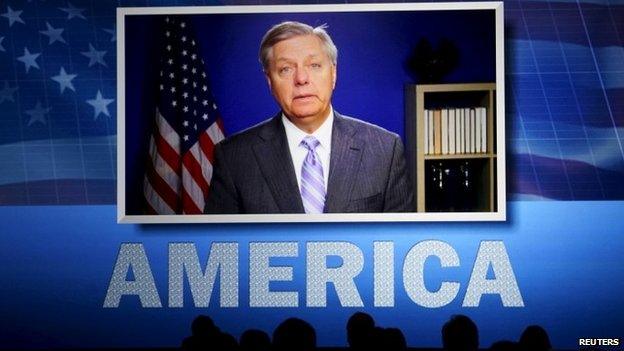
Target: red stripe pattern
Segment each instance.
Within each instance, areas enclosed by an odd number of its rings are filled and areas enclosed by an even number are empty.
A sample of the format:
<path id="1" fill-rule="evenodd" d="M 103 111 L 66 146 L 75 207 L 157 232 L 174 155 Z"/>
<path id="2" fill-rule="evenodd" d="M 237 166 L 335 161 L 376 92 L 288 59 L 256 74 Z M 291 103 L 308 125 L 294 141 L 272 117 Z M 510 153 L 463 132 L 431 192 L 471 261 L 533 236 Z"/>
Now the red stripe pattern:
<path id="1" fill-rule="evenodd" d="M 170 16 L 164 19 L 163 48 L 160 63 L 158 97 L 144 181 L 145 213 L 153 215 L 174 214 L 202 214 L 209 193 L 214 159 L 214 146 L 224 138 L 223 125 L 210 90 L 203 60 L 199 56 L 199 44 L 195 38 L 190 20 L 184 16 Z"/>

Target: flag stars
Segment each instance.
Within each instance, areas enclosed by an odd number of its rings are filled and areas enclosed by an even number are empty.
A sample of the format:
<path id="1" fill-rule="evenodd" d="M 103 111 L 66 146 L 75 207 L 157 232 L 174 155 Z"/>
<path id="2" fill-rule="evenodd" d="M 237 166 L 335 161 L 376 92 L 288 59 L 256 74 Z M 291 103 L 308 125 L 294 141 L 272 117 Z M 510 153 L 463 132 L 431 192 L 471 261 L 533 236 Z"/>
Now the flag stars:
<path id="1" fill-rule="evenodd" d="M 177 101 L 175 100 L 173 100 L 171 104 L 173 106 L 171 107 L 176 107 L 177 105 Z"/>
<path id="2" fill-rule="evenodd" d="M 30 68 L 33 67 L 39 69 L 39 67 L 36 61 L 37 58 L 41 55 L 40 53 L 32 54 L 29 51 L 25 46 L 24 51 L 24 55 L 17 58 L 17 60 L 22 62 L 26 65 L 25 66 L 26 73 L 28 73 Z"/>
<path id="3" fill-rule="evenodd" d="M 203 100 L 202 103 L 202 105 L 207 106 L 208 105 L 208 101 L 207 100 Z"/>
<path id="4" fill-rule="evenodd" d="M 202 116 L 203 121 L 204 120 L 207 120 L 208 118 L 208 114 L 204 113 Z"/>
<path id="5" fill-rule="evenodd" d="M 20 17 L 23 11 L 19 10 L 15 11 L 9 6 L 7 6 L 7 12 L 1 14 L 1 16 L 7 18 L 9 22 L 9 27 L 13 27 L 11 26 L 16 22 L 24 24 L 26 23 Z"/>
<path id="6" fill-rule="evenodd" d="M 193 96 L 193 101 L 197 102 L 196 101 L 198 100 L 196 96 Z"/>
<path id="7" fill-rule="evenodd" d="M 194 75 L 195 74 L 197 73 L 197 70 L 194 66 L 191 71 Z"/>
<path id="8" fill-rule="evenodd" d="M 81 52 L 82 55 L 90 59 L 89 63 L 89 67 L 90 67 L 97 63 L 105 67 L 107 67 L 107 65 L 103 58 L 107 51 L 99 51 L 95 49 L 91 43 L 89 45 L 89 51 Z"/>
<path id="9" fill-rule="evenodd" d="M 192 60 L 196 60 L 197 56 L 196 54 L 192 54 L 191 56 Z"/>
<path id="10" fill-rule="evenodd" d="M 187 40 L 186 36 L 182 36 L 181 39 L 182 42 L 186 42 Z"/>
<path id="11" fill-rule="evenodd" d="M 78 18 L 85 19 L 86 21 L 86 17 L 81 13 L 85 11 L 85 9 L 78 8 L 74 7 L 71 3 L 68 2 L 68 7 L 64 8 L 59 8 L 59 11 L 60 10 L 67 13 L 68 15 L 67 19 L 69 20 L 76 17 Z"/>
<path id="12" fill-rule="evenodd" d="M 8 101 L 15 102 L 13 95 L 18 89 L 18 87 L 10 87 L 8 81 L 4 81 L 4 87 L 0 92 L 0 103 L 1 105 L 4 101 Z"/>
<path id="13" fill-rule="evenodd" d="M 171 51 L 172 47 L 171 45 L 167 45 L 166 48 L 167 51 Z"/>
<path id="14" fill-rule="evenodd" d="M 171 93 L 172 93 L 176 92 L 176 88 L 175 87 L 171 87 L 170 89 Z"/>
<path id="15" fill-rule="evenodd" d="M 175 76 L 173 72 L 169 73 L 169 78 L 173 79 Z"/>
<path id="16" fill-rule="evenodd" d="M 160 84 L 159 88 L 162 92 L 164 89 L 164 85 L 162 84 Z"/>
<path id="17" fill-rule="evenodd" d="M 191 41 L 192 46 L 195 46 L 196 44 L 194 40 Z"/>
<path id="18" fill-rule="evenodd" d="M 183 137 L 184 141 L 188 141 L 189 140 L 189 136 L 188 135 L 184 135 Z"/>
<path id="19" fill-rule="evenodd" d="M 188 120 L 184 120 L 183 122 L 183 126 L 186 127 L 188 127 L 189 123 Z"/>
<path id="20" fill-rule="evenodd" d="M 38 31 L 42 34 L 48 37 L 49 39 L 49 45 L 53 44 L 53 43 L 58 41 L 66 44 L 66 42 L 62 36 L 62 34 L 64 30 L 63 28 L 53 28 L 47 21 L 46 24 L 47 30 L 43 31 Z"/>
<path id="21" fill-rule="evenodd" d="M 186 71 L 188 69 L 188 65 L 187 64 L 183 64 L 182 67 L 182 69 Z"/>
<path id="22" fill-rule="evenodd" d="M 38 122 L 44 125 L 46 124 L 45 114 L 50 113 L 48 112 L 52 109 L 50 108 L 43 108 L 40 101 L 37 101 L 36 106 L 29 110 L 26 110 L 25 113 L 30 116 L 30 118 L 28 122 L 28 126 L 30 126 L 37 122 Z"/>
<path id="23" fill-rule="evenodd" d="M 205 85 L 203 85 L 202 88 L 203 91 L 207 91 L 207 86 Z"/>
<path id="24" fill-rule="evenodd" d="M 185 22 L 181 22 L 180 25 L 181 28 L 185 28 L 186 27 L 186 23 Z"/>
<path id="25" fill-rule="evenodd" d="M 206 78 L 206 73 L 204 72 L 202 72 L 201 75 L 203 78 Z"/>
<path id="26" fill-rule="evenodd" d="M 182 56 L 187 56 L 188 54 L 187 50 L 184 50 L 181 52 Z"/>
<path id="27" fill-rule="evenodd" d="M 171 59 L 168 59 L 167 63 L 170 65 L 173 65 L 174 62 L 173 59 L 169 58 Z"/>
<path id="28" fill-rule="evenodd" d="M 103 28 L 102 30 L 111 35 L 111 39 L 110 42 L 115 42 L 116 40 L 116 28 L 109 29 L 107 28 Z"/>
<path id="29" fill-rule="evenodd" d="M 189 111 L 189 110 L 188 106 L 184 106 L 183 109 L 183 110 L 185 113 Z"/>
<path id="30" fill-rule="evenodd" d="M 51 77 L 51 79 L 59 83 L 60 87 L 60 93 L 62 94 L 67 87 L 73 91 L 75 91 L 72 81 L 76 76 L 77 78 L 77 74 L 67 74 L 64 68 L 65 67 L 61 67 L 59 74 L 55 76 Z"/>
<path id="31" fill-rule="evenodd" d="M 170 31 L 166 31 L 165 33 L 166 37 L 170 37 Z"/>
<path id="32" fill-rule="evenodd" d="M 217 108 L 216 102 L 215 104 L 214 102 L 212 106 L 215 111 Z"/>
<path id="33" fill-rule="evenodd" d="M 183 78 L 182 81 L 183 84 L 188 84 L 188 78 Z"/>
<path id="34" fill-rule="evenodd" d="M 195 89 L 197 87 L 197 83 L 194 81 L 193 80 L 192 84 Z"/>
<path id="35" fill-rule="evenodd" d="M 182 94 L 183 98 L 187 99 L 189 95 L 188 92 L 185 92 Z"/>
<path id="36" fill-rule="evenodd" d="M 95 99 L 86 100 L 87 103 L 94 107 L 94 120 L 96 120 L 100 114 L 103 114 L 110 117 L 110 114 L 108 109 L 108 105 L 114 101 L 114 99 L 109 99 L 103 98 L 102 94 L 98 89 L 97 94 Z"/>

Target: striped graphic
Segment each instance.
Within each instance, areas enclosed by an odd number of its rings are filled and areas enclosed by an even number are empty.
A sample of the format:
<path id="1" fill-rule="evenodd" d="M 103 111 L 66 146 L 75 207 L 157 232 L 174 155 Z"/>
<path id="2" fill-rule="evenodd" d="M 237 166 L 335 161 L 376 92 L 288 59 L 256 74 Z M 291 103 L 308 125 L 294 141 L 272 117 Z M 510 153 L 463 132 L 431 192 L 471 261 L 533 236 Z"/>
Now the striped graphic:
<path id="1" fill-rule="evenodd" d="M 155 5 L 151 1 L 67 0 L 28 1 L 8 0 L 0 2 L 0 166 L 0 205 L 111 204 L 116 202 L 116 44 L 115 7 Z M 624 200 L 624 138 L 624 2 L 611 0 L 505 1 L 505 44 L 507 165 L 509 199 L 552 200 Z M 197 133 L 187 134 L 196 142 L 196 148 L 184 143 L 183 120 L 170 107 L 159 104 L 158 111 L 141 118 L 154 116 L 153 129 L 144 128 L 153 135 L 142 140 L 136 173 L 127 180 L 137 192 L 130 195 L 135 213 L 182 213 L 182 199 L 186 199 L 190 210 L 201 210 L 202 199 L 192 197 L 208 192 L 212 165 L 210 156 L 213 145 L 224 136 L 215 113 L 210 112 L 208 125 L 200 121 Z M 215 5 L 209 0 L 163 0 L 157 5 Z M 243 104 L 245 96 L 233 96 L 219 101 L 222 112 L 234 104 Z M 231 36 L 218 32 L 219 41 L 205 44 L 235 47 Z M 258 118 L 253 106 L 235 118 Z M 143 63 L 151 69 L 158 67 L 159 56 Z M 148 151 L 150 157 L 144 178 L 142 165 Z M 410 78 L 395 79 L 397 89 Z M 351 106 L 336 105 L 344 112 L 350 113 Z M 256 65 L 254 46 L 249 65 Z M 200 165 L 201 175 L 192 175 Z M 380 105 L 401 102 L 379 101 Z M 171 192 L 164 191 L 159 185 L 167 186 Z M 227 0 L 221 5 L 238 4 Z M 207 107 L 215 103 L 208 98 Z M 126 101 L 127 105 L 143 103 Z M 404 116 L 391 116 L 399 121 Z"/>
<path id="2" fill-rule="evenodd" d="M 214 157 L 214 145 L 224 138 L 217 108 L 209 88 L 203 60 L 199 57 L 198 42 L 192 34 L 190 21 L 182 16 L 170 16 L 163 19 L 163 48 L 158 83 L 159 97 L 155 117 L 153 132 L 150 139 L 149 152 L 144 180 L 145 213 L 150 214 L 202 214 L 210 187 Z"/>

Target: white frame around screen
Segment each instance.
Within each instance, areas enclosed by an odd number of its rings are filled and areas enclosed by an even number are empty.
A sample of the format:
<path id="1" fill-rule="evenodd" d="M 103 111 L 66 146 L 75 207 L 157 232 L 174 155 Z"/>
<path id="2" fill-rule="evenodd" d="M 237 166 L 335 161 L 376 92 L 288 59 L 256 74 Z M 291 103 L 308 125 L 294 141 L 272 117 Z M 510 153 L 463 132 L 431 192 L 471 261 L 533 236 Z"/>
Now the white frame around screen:
<path id="1" fill-rule="evenodd" d="M 163 7 L 117 8 L 117 27 L 117 113 L 118 117 L 117 126 L 117 217 L 119 223 L 264 223 L 347 222 L 424 222 L 447 221 L 451 222 L 466 221 L 506 221 L 506 164 L 505 135 L 504 34 L 503 2 L 494 2 L 405 3 L 389 4 L 347 4 L 325 5 L 277 5 L 257 6 Z M 443 11 L 447 10 L 495 10 L 496 66 L 496 101 L 497 195 L 497 212 L 427 212 L 395 213 L 354 213 L 308 214 L 248 214 L 206 215 L 126 215 L 125 148 L 125 16 L 131 15 L 206 14 L 280 13 L 329 12 L 417 11 Z"/>

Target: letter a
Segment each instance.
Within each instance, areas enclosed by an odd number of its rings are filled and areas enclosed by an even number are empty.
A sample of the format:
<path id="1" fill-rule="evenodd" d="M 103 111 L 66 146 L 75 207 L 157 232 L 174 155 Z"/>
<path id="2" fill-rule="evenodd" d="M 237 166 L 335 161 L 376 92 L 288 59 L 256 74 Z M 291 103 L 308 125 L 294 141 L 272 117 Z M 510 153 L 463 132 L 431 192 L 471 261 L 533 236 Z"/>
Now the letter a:
<path id="1" fill-rule="evenodd" d="M 103 306 L 106 308 L 118 308 L 122 295 L 138 295 L 141 303 L 142 307 L 157 308 L 162 307 L 159 296 L 143 245 L 139 243 L 126 243 L 121 245 L 117 260 L 115 265 Z M 126 277 L 131 267 L 135 280 L 127 282 Z"/>
<path id="2" fill-rule="evenodd" d="M 505 247 L 502 241 L 483 241 L 479 248 L 465 297 L 463 303 L 463 307 L 478 307 L 482 294 L 499 294 L 504 307 L 524 307 L 523 300 Z M 487 279 L 488 268 L 491 264 L 495 279 Z"/>

